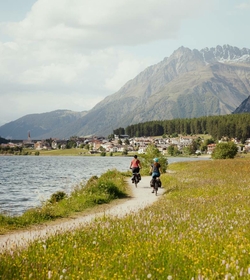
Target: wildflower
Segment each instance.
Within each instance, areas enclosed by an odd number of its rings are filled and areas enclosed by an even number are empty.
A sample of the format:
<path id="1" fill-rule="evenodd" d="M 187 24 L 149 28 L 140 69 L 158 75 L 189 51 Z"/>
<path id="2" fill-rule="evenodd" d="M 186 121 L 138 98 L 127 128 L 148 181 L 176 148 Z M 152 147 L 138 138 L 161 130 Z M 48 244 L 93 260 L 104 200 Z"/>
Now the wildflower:
<path id="1" fill-rule="evenodd" d="M 48 271 L 48 279 L 51 279 L 52 276 L 52 272 L 50 271 Z"/>
<path id="2" fill-rule="evenodd" d="M 248 267 L 248 274 L 250 274 L 250 267 Z"/>
<path id="3" fill-rule="evenodd" d="M 147 278 L 151 278 L 152 276 L 153 275 L 149 274 L 148 273 Z"/>
<path id="4" fill-rule="evenodd" d="M 172 280 L 172 276 L 170 274 L 167 278 L 167 280 Z"/>
<path id="5" fill-rule="evenodd" d="M 65 272 L 68 270 L 64 269 L 62 271 L 63 273 L 67 273 Z"/>

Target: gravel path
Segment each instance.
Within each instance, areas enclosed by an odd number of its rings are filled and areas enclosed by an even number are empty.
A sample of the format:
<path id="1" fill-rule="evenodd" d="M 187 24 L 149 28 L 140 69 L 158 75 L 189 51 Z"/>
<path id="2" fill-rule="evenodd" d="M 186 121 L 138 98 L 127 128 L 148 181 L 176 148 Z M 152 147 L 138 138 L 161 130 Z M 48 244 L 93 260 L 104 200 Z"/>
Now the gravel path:
<path id="1" fill-rule="evenodd" d="M 135 212 L 146 207 L 147 206 L 154 203 L 163 193 L 164 189 L 160 188 L 158 191 L 158 195 L 153 194 L 149 184 L 151 177 L 149 176 L 143 176 L 142 179 L 136 188 L 131 182 L 131 180 L 128 180 L 130 188 L 131 186 L 132 193 L 131 198 L 117 201 L 115 201 L 116 205 L 111 204 L 106 206 L 99 207 L 93 212 L 88 214 L 80 215 L 76 217 L 67 219 L 60 219 L 54 222 L 49 223 L 45 225 L 35 226 L 28 230 L 22 231 L 15 231 L 15 232 L 0 236 L 0 252 L 3 252 L 5 250 L 13 250 L 19 247 L 22 247 L 35 240 L 40 239 L 44 239 L 51 235 L 73 230 L 81 227 L 99 217 L 108 216 L 118 217 L 120 218 L 132 212 Z"/>

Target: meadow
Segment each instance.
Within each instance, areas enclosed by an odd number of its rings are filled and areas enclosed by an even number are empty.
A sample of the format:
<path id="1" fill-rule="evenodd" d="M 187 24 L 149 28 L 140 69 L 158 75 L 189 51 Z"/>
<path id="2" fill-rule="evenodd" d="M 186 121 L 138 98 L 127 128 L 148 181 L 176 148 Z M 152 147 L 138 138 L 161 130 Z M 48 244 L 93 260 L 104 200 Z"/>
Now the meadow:
<path id="1" fill-rule="evenodd" d="M 183 279 L 199 280 L 212 279 L 250 279 L 250 162 L 249 158 L 239 158 L 235 159 L 177 163 L 169 165 L 168 172 L 161 177 L 165 193 L 156 203 L 137 213 L 132 213 L 121 219 L 108 217 L 97 219 L 91 224 L 73 232 L 55 236 L 33 243 L 27 249 L 1 253 L 0 258 L 0 279 L 7 279 L 142 279 Z"/>
<path id="2" fill-rule="evenodd" d="M 90 152 L 89 151 L 85 149 L 75 148 L 71 148 L 69 149 L 65 149 L 47 150 L 40 150 L 39 152 L 39 156 L 100 156 L 100 153 L 96 153 L 90 154 Z M 36 155 L 36 151 L 37 152 L 39 151 L 28 149 L 27 148 L 23 150 L 24 153 L 28 155 Z M 123 156 L 122 153 L 123 152 L 116 152 L 112 153 L 112 156 Z M 110 156 L 110 153 L 106 153 L 106 156 Z"/>

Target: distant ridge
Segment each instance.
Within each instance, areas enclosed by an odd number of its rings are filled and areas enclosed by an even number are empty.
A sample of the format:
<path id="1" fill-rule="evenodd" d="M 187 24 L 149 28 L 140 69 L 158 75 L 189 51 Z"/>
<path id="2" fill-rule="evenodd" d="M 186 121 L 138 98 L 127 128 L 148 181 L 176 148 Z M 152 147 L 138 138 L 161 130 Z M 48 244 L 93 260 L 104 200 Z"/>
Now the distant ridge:
<path id="1" fill-rule="evenodd" d="M 6 124 L 0 127 L 0 136 L 6 139 L 18 139 L 23 140 L 28 138 L 29 133 L 32 139 L 48 139 L 52 137 L 65 138 L 67 133 L 64 133 L 64 129 L 69 125 L 73 123 L 78 119 L 84 116 L 88 112 L 75 112 L 68 110 L 58 110 L 39 114 L 30 114 L 20 118 L 17 120 Z"/>
<path id="2" fill-rule="evenodd" d="M 192 118 L 205 116 L 232 114 L 250 94 L 250 50 L 246 48 L 241 49 L 227 45 L 213 47 L 199 50 L 181 47 L 174 51 L 171 56 L 154 65 L 148 67 L 133 79 L 129 81 L 117 92 L 107 97 L 88 112 L 81 113 L 71 112 L 71 117 L 62 117 L 58 115 L 58 121 L 53 117 L 53 125 L 41 118 L 35 118 L 32 124 L 25 119 L 20 119 L 0 127 L 0 136 L 4 137 L 9 136 L 13 138 L 19 137 L 24 132 L 31 131 L 31 135 L 36 138 L 53 137 L 67 138 L 73 135 L 79 136 L 93 134 L 106 136 L 112 133 L 114 129 L 152 120 L 163 120 L 181 118 Z M 68 120 L 62 123 L 62 119 Z"/>

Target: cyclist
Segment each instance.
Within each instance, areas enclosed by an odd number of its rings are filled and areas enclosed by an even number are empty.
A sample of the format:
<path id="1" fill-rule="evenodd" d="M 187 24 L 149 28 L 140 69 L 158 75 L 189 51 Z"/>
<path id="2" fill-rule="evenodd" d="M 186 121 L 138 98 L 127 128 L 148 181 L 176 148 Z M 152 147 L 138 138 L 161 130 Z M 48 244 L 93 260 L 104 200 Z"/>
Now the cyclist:
<path id="1" fill-rule="evenodd" d="M 151 187 L 154 187 L 154 183 L 156 178 L 159 177 L 160 177 L 161 171 L 161 166 L 159 162 L 158 158 L 154 158 L 154 161 L 150 168 L 150 174 L 152 174 Z M 152 192 L 153 194 L 154 192 L 154 188 Z"/>
<path id="2" fill-rule="evenodd" d="M 137 155 L 134 155 L 134 157 L 130 164 L 130 169 L 132 169 L 132 174 L 137 173 L 138 175 L 138 179 L 141 180 L 141 176 L 140 176 L 139 172 L 142 167 L 140 161 L 137 157 Z M 133 174 L 131 181 L 132 179 L 132 183 L 134 183 L 134 176 Z"/>

